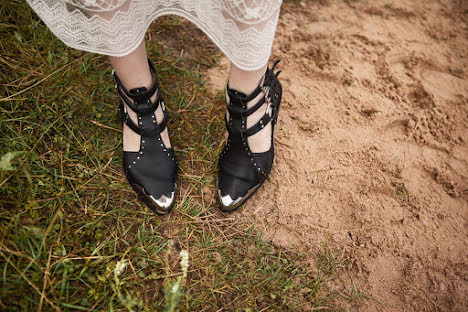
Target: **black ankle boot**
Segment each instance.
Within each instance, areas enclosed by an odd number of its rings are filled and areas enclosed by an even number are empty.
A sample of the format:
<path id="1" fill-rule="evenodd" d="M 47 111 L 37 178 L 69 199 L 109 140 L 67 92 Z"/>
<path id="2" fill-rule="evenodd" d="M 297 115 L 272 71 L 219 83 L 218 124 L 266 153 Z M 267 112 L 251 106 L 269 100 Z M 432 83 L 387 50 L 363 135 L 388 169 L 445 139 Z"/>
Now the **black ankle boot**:
<path id="1" fill-rule="evenodd" d="M 118 113 L 121 122 L 126 124 L 130 129 L 141 136 L 139 152 L 123 152 L 123 167 L 127 178 L 132 187 L 147 206 L 158 214 L 163 215 L 170 212 L 175 201 L 177 174 L 178 166 L 173 148 L 167 148 L 162 141 L 161 134 L 166 127 L 168 118 L 164 103 L 159 87 L 156 71 L 152 62 L 148 60 L 150 68 L 153 74 L 153 86 L 148 90 L 144 87 L 127 90 L 123 85 L 117 75 L 113 73 L 116 84 L 116 88 L 121 98 Z M 155 111 L 161 105 L 164 116 L 163 121 L 158 124 L 155 115 Z M 138 125 L 131 120 L 124 103 L 133 111 L 137 113 Z M 157 98 L 153 103 L 150 98 L 157 92 Z"/>
<path id="2" fill-rule="evenodd" d="M 245 203 L 259 188 L 267 178 L 271 170 L 274 157 L 273 134 L 278 115 L 282 92 L 282 87 L 277 77 L 281 71 L 273 72 L 279 61 L 278 59 L 273 65 L 271 69 L 267 69 L 262 83 L 249 95 L 227 87 L 227 92 L 229 99 L 227 106 L 229 118 L 226 113 L 226 125 L 229 135 L 228 140 L 219 158 L 219 169 L 217 183 L 218 193 L 221 210 L 227 212 L 233 211 Z M 266 153 L 253 153 L 248 145 L 247 139 L 261 130 L 271 122 L 272 127 L 271 140 L 271 148 Z M 253 126 L 246 129 L 247 117 L 262 107 L 266 104 L 265 115 Z M 262 91 L 264 96 L 253 106 L 248 110 L 247 103 L 257 97 Z"/>

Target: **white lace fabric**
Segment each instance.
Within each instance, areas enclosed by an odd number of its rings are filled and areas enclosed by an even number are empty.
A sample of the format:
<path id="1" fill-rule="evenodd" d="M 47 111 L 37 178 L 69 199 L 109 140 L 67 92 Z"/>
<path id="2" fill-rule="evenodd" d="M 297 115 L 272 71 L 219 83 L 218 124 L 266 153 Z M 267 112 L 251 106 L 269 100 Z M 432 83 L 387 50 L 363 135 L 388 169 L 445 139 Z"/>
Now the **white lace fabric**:
<path id="1" fill-rule="evenodd" d="M 244 70 L 255 70 L 265 65 L 270 55 L 282 0 L 124 0 L 26 0 L 29 4 L 54 34 L 67 45 L 73 48 L 113 56 L 123 56 L 127 55 L 136 49 L 142 40 L 151 22 L 160 16 L 170 14 L 178 15 L 192 22 L 208 35 L 213 41 L 229 58 L 235 65 Z"/>

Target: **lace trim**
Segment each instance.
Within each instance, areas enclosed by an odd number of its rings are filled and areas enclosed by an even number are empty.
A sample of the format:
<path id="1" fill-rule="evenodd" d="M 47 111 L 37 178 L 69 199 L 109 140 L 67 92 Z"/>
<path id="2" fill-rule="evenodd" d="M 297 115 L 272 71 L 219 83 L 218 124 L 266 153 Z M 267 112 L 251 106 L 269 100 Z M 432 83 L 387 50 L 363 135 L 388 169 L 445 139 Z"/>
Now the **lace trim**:
<path id="1" fill-rule="evenodd" d="M 135 50 L 143 39 L 149 24 L 160 16 L 171 14 L 178 15 L 192 22 L 208 35 L 215 43 L 230 59 L 237 66 L 245 70 L 254 70 L 260 68 L 266 64 L 270 55 L 280 9 L 281 0 L 252 0 L 248 1 L 232 0 L 207 0 L 203 1 L 189 0 L 27 0 L 38 15 L 56 36 L 69 46 L 81 50 L 114 56 L 125 56 Z"/>

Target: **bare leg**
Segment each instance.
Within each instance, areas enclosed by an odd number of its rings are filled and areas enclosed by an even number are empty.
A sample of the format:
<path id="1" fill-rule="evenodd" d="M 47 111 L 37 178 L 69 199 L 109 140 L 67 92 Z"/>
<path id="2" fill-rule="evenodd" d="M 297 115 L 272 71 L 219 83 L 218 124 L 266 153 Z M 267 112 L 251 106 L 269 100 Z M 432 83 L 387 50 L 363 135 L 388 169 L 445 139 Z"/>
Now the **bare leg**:
<path id="1" fill-rule="evenodd" d="M 267 65 L 255 71 L 246 71 L 239 68 L 232 63 L 231 62 L 229 78 L 229 87 L 242 92 L 248 95 L 261 83 L 267 67 Z M 265 128 L 248 138 L 248 144 L 253 153 L 258 153 L 265 152 L 269 150 L 271 146 L 271 122 Z M 251 115 L 247 119 L 247 128 L 256 124 L 264 114 L 267 104 L 265 103 L 262 107 L 258 109 Z M 249 108 L 256 104 L 260 97 L 264 96 L 262 91 L 257 97 L 249 102 L 247 106 Z"/>
<path id="2" fill-rule="evenodd" d="M 150 88 L 153 82 L 151 72 L 148 65 L 144 39 L 137 49 L 129 55 L 122 57 L 109 57 L 109 61 L 125 87 L 129 90 L 134 88 L 143 87 Z M 140 136 L 134 132 L 125 124 L 123 126 L 123 151 L 129 151 L 136 152 L 140 150 Z M 167 129 L 167 127 L 161 134 L 162 139 L 166 147 L 171 147 Z M 158 123 L 162 122 L 163 116 L 162 108 L 160 107 L 154 112 Z M 137 124 L 137 114 L 127 107 L 127 110 L 132 120 Z M 153 102 L 157 96 L 157 91 L 152 98 Z"/>

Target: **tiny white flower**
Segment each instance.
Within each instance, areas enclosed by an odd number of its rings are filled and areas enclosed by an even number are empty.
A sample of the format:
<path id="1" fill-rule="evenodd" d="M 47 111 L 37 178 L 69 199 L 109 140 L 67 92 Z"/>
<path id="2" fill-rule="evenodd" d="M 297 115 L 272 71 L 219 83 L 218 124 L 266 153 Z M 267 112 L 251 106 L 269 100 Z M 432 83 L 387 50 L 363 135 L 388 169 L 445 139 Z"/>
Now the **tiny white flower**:
<path id="1" fill-rule="evenodd" d="M 127 265 L 127 261 L 125 260 L 122 260 L 118 261 L 114 269 L 114 272 L 115 276 L 119 276 L 125 269 Z"/>
<path id="2" fill-rule="evenodd" d="M 183 274 L 183 275 L 184 280 L 187 276 L 187 274 L 189 263 L 189 254 L 187 250 L 181 250 L 180 253 L 181 260 L 180 261 Z"/>

